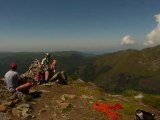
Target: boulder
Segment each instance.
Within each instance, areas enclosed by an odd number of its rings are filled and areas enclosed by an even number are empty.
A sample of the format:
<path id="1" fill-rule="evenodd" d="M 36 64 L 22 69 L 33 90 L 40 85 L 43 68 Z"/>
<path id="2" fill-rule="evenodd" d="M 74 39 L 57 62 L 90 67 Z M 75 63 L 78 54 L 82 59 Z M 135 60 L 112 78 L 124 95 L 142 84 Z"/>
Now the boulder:
<path id="1" fill-rule="evenodd" d="M 7 106 L 3 104 L 1 104 L 0 107 L 0 112 L 6 112 L 7 110 Z"/>
<path id="2" fill-rule="evenodd" d="M 136 99 L 142 99 L 144 97 L 141 93 L 136 96 L 133 97 Z"/>
<path id="3" fill-rule="evenodd" d="M 11 116 L 10 115 L 6 113 L 1 113 L 0 111 L 0 120 L 11 120 Z"/>
<path id="4" fill-rule="evenodd" d="M 68 99 L 73 99 L 77 96 L 75 95 L 64 94 L 61 96 L 61 100 L 64 101 Z"/>

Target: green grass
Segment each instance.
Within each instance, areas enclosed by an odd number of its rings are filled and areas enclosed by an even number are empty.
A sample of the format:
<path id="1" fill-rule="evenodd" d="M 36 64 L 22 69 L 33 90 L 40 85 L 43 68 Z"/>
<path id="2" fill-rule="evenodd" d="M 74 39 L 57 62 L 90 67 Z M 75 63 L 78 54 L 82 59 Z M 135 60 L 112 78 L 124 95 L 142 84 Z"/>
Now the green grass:
<path id="1" fill-rule="evenodd" d="M 151 106 L 159 110 L 160 110 L 160 96 L 156 95 L 145 94 L 143 99 L 142 100 L 143 103 Z"/>
<path id="2" fill-rule="evenodd" d="M 123 103 L 124 109 L 121 110 L 121 113 L 125 115 L 133 115 L 135 111 L 139 108 L 136 104 L 132 103 Z"/>
<path id="3" fill-rule="evenodd" d="M 123 92 L 122 95 L 126 97 L 132 97 L 136 96 L 139 92 L 134 90 L 127 90 Z"/>

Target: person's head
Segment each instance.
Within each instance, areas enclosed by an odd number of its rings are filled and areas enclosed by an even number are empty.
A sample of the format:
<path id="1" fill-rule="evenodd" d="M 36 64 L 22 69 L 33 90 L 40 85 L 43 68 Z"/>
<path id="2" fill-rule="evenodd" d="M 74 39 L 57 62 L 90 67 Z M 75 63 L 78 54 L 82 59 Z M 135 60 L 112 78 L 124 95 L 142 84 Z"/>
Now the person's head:
<path id="1" fill-rule="evenodd" d="M 57 61 L 54 59 L 53 58 L 52 63 L 56 64 Z"/>
<path id="2" fill-rule="evenodd" d="M 46 53 L 45 56 L 46 58 L 50 58 L 50 53 Z"/>
<path id="3" fill-rule="evenodd" d="M 10 70 L 16 70 L 17 68 L 17 64 L 15 63 L 11 63 L 9 66 Z"/>

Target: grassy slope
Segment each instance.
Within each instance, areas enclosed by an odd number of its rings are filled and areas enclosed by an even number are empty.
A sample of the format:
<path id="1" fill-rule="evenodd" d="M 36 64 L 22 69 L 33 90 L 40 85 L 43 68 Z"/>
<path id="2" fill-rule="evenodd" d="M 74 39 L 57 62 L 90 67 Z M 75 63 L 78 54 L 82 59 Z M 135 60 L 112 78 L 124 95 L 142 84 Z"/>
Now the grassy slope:
<path id="1" fill-rule="evenodd" d="M 116 53 L 98 56 L 92 59 L 92 63 L 87 64 L 82 71 L 84 71 L 87 73 L 82 73 L 83 79 L 91 80 L 93 81 L 100 86 L 101 86 L 112 91 L 113 90 L 118 89 L 115 91 L 122 91 L 126 89 L 132 89 L 143 90 L 147 91 L 148 90 L 150 91 L 159 93 L 160 89 L 160 79 L 159 81 L 160 75 L 159 76 L 160 68 L 160 56 L 159 54 L 160 50 L 160 46 L 157 46 L 157 47 L 145 49 L 141 51 L 134 50 L 122 51 Z M 90 74 L 85 74 L 88 73 Z"/>

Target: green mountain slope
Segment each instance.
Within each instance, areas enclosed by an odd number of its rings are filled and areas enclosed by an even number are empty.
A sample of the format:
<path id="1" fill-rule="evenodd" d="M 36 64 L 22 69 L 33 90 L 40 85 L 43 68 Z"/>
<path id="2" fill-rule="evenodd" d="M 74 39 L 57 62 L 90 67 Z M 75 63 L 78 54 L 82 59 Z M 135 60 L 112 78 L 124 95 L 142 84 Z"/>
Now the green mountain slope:
<path id="1" fill-rule="evenodd" d="M 105 55 L 97 56 L 91 59 L 89 63 L 88 64 L 83 66 L 80 70 L 81 75 L 83 80 L 93 81 L 98 85 L 106 89 L 107 90 L 115 92 L 122 92 L 127 89 L 133 89 L 146 91 L 150 92 L 159 93 L 160 91 L 160 62 L 160 46 L 156 46 L 158 47 L 149 48 L 141 50 L 142 51 L 132 50 L 121 51 L 114 53 Z"/>

